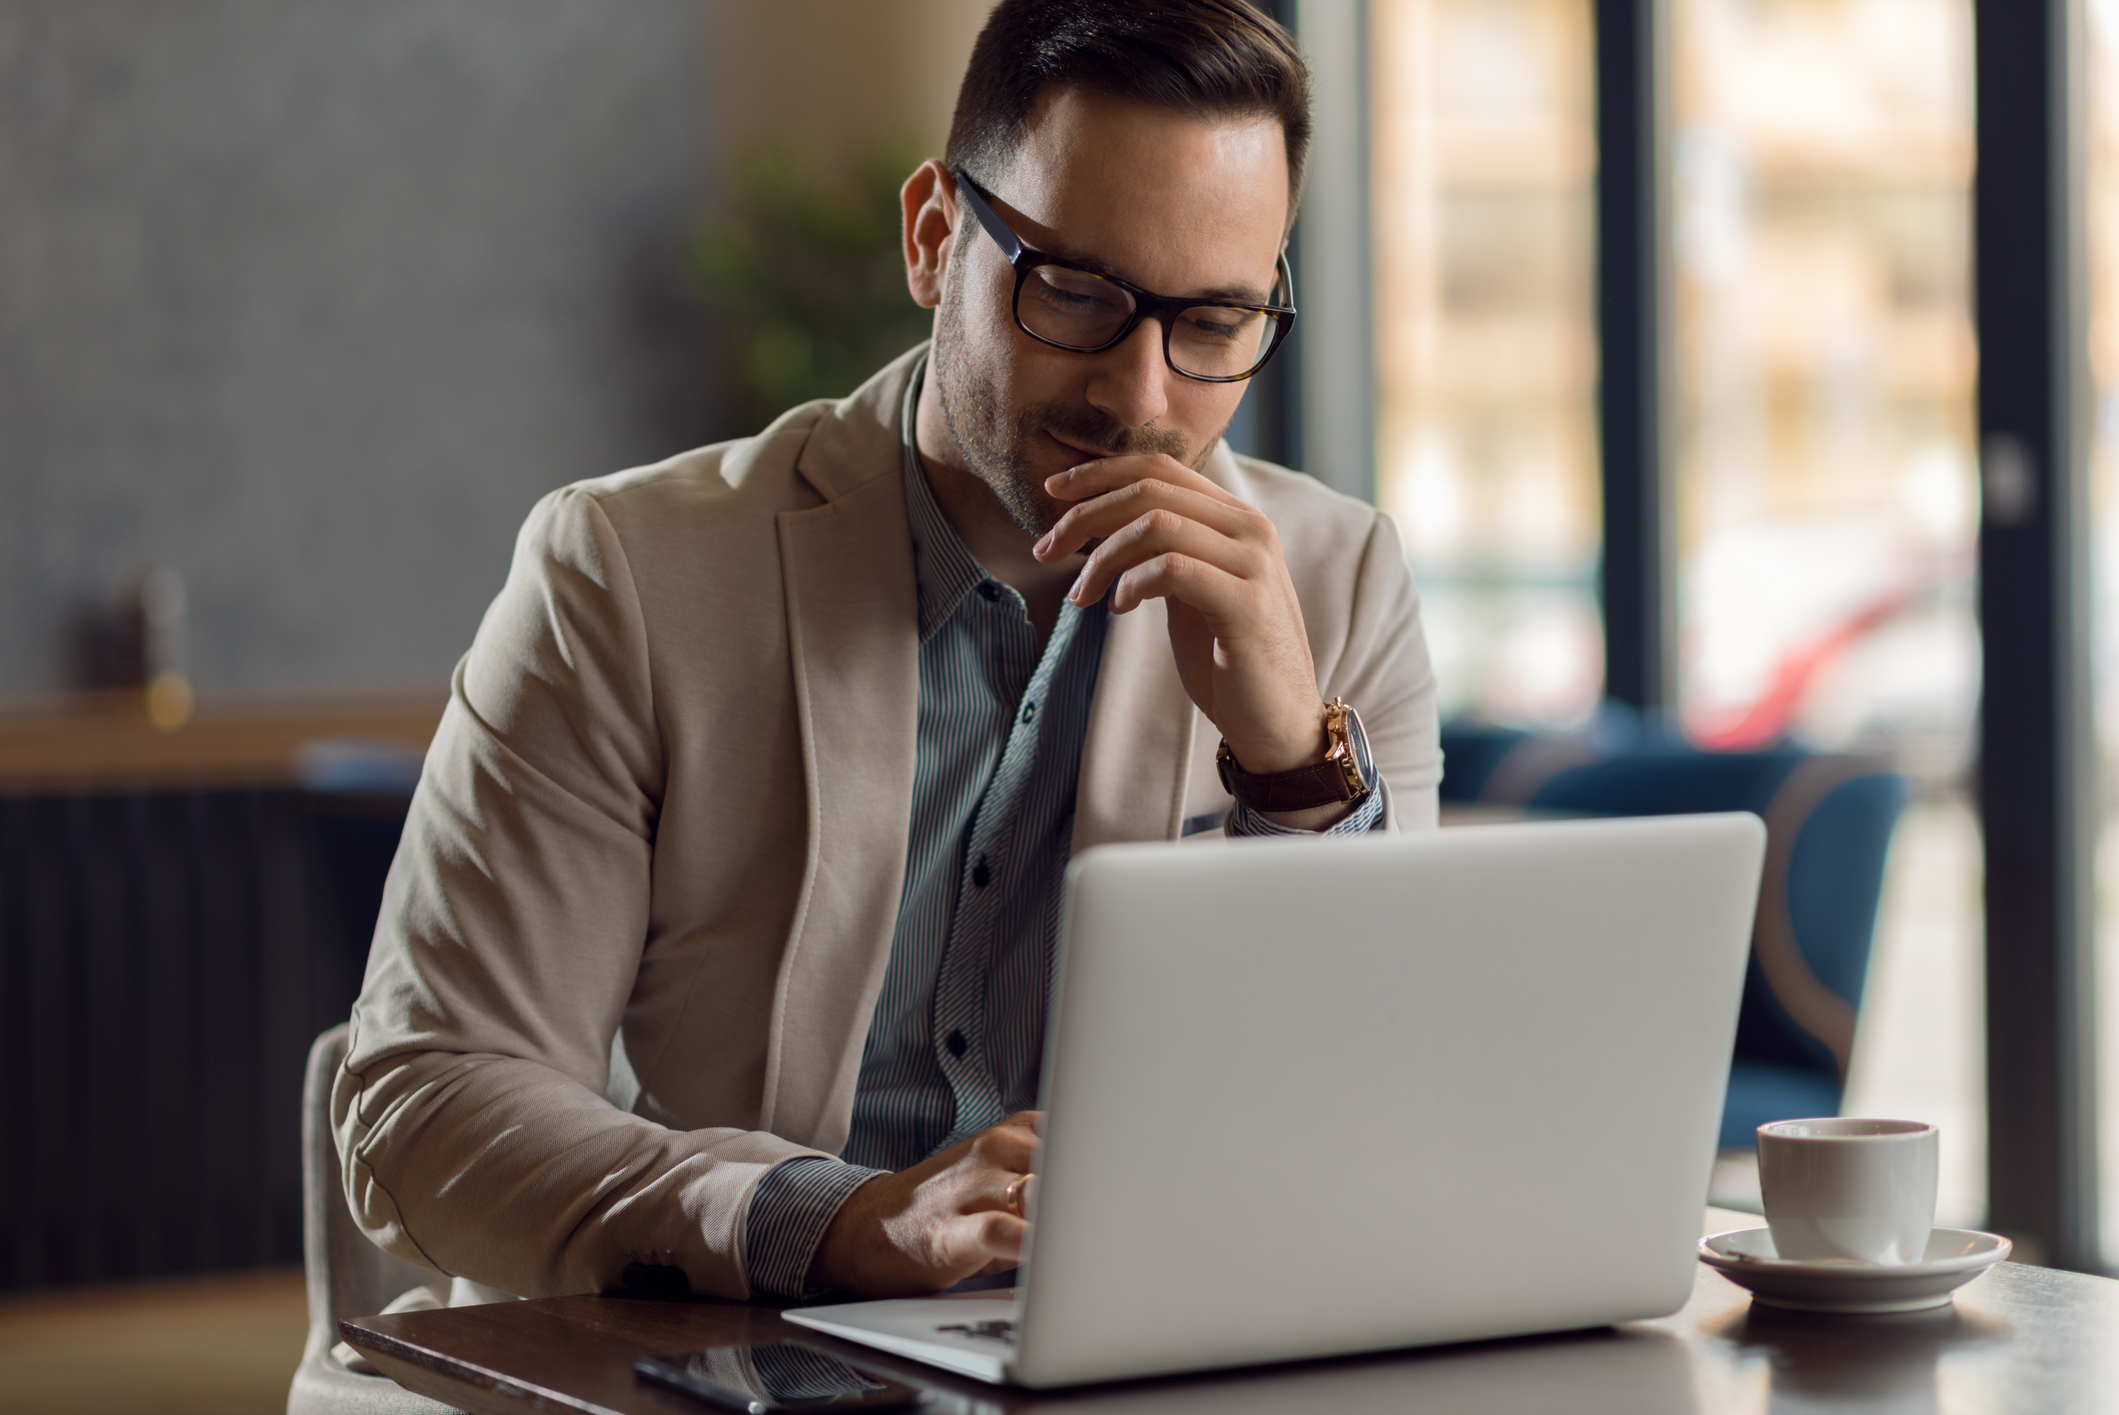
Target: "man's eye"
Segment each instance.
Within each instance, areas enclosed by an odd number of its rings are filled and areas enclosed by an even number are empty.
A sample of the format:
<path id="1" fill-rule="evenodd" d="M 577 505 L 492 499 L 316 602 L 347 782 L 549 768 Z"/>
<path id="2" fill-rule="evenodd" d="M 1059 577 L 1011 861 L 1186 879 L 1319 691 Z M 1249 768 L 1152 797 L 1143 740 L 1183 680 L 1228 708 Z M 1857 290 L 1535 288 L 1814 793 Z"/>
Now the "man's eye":
<path id="1" fill-rule="evenodd" d="M 1185 332 L 1190 337 L 1211 342 L 1229 342 L 1237 339 L 1256 317 L 1242 311 L 1213 308 L 1196 308 L 1186 312 L 1183 318 Z"/>
<path id="2" fill-rule="evenodd" d="M 1029 289 L 1042 303 L 1057 311 L 1084 314 L 1120 311 L 1127 307 L 1122 293 L 1094 276 L 1083 273 L 1047 267 L 1039 270 Z"/>
<path id="3" fill-rule="evenodd" d="M 1044 302 L 1058 310 L 1073 313 L 1092 313 L 1112 308 L 1112 302 L 1096 293 L 1069 290 L 1047 285 L 1039 293 Z"/>

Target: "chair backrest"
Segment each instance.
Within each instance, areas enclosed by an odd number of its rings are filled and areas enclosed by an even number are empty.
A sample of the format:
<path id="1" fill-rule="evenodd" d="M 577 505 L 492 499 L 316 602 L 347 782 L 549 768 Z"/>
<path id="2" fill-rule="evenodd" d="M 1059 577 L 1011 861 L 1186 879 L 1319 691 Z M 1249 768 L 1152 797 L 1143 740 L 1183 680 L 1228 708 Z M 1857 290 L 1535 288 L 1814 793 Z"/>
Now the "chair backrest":
<path id="1" fill-rule="evenodd" d="M 1681 746 L 1656 746 L 1552 772 L 1523 803 L 1534 810 L 1581 814 L 1647 815 L 1746 809 L 1763 816 L 1768 828 L 1768 853 L 1736 1047 L 1736 1057 L 1828 1074 L 1836 1090 L 1843 1085 L 1873 939 L 1890 838 L 1906 796 L 1903 779 L 1876 760 L 1857 756 L 1813 754 L 1793 747 L 1741 753 L 1708 752 Z"/>
<path id="2" fill-rule="evenodd" d="M 1843 1086 L 1873 938 L 1889 841 L 1906 796 L 1904 781 L 1880 762 L 1859 756 L 1818 755 L 1788 745 L 1756 752 L 1706 752 L 1664 733 L 1602 729 L 1556 736 L 1465 721 L 1445 725 L 1443 800 L 1455 804 L 1505 806 L 1565 814 L 1647 815 L 1749 809 L 1766 819 L 1770 841 L 1735 1053 L 1738 1061 L 1793 1068 L 1827 1079 L 1835 1096 Z"/>
<path id="3" fill-rule="evenodd" d="M 337 1340 L 337 1322 L 344 1317 L 373 1315 L 409 1288 L 434 1280 L 435 1274 L 400 1259 L 375 1246 L 356 1226 L 344 1195 L 332 1125 L 330 1101 L 333 1079 L 346 1054 L 348 1026 L 341 1024 L 322 1033 L 311 1046 L 305 1078 L 302 1115 L 305 1267 L 312 1342 L 321 1328 L 325 1335 L 323 1350 Z"/>
<path id="4" fill-rule="evenodd" d="M 1549 734 L 1496 726 L 1473 720 L 1459 720 L 1443 724 L 1441 742 L 1445 768 L 1438 793 L 1444 805 L 1522 807 L 1554 773 L 1606 759 L 1611 745 L 1592 732 Z"/>
<path id="5" fill-rule="evenodd" d="M 1497 769 L 1516 746 L 1532 739 L 1531 732 L 1497 726 L 1470 719 L 1454 719 L 1443 722 L 1439 736 L 1445 769 L 1439 785 L 1439 797 L 1444 804 L 1467 805 L 1486 801 L 1485 788 Z"/>

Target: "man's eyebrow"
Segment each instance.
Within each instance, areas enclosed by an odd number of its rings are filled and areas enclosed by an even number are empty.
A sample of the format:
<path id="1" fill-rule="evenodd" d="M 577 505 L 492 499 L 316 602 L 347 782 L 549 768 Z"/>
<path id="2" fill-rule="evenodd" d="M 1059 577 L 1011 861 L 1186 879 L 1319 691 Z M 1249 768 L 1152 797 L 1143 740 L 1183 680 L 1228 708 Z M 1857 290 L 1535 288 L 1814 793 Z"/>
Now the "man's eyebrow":
<path id="1" fill-rule="evenodd" d="M 1098 275 L 1156 294 L 1161 294 L 1102 261 L 1090 256 L 1060 247 L 1033 247 L 1037 252 Z M 1223 302 L 1265 308 L 1270 302 L 1270 291 L 1262 292 L 1252 286 L 1227 286 L 1195 290 L 1165 298 L 1214 302 Z"/>

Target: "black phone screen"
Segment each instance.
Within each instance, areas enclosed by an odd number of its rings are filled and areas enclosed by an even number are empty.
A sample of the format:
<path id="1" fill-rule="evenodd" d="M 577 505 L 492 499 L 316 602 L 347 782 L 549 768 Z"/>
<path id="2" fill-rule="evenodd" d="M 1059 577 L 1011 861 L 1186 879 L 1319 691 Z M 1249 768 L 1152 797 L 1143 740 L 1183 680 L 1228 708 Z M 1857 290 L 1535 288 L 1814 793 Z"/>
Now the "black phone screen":
<path id="1" fill-rule="evenodd" d="M 874 1371 L 849 1364 L 820 1349 L 792 1342 L 717 1347 L 676 1355 L 639 1358 L 634 1364 L 635 1373 L 684 1391 L 716 1407 L 749 1415 L 777 1415 L 781 1412 L 884 1411 L 915 1408 L 923 1403 L 923 1393 L 917 1388 Z"/>

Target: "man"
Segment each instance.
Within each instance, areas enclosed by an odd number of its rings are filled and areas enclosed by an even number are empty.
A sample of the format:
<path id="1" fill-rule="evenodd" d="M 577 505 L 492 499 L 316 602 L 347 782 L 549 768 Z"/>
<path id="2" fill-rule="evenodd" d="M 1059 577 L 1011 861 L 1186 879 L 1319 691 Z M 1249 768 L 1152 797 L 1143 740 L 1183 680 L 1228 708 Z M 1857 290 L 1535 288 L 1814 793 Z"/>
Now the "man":
<path id="1" fill-rule="evenodd" d="M 1438 771 L 1433 684 L 1398 540 L 1385 518 L 1300 476 L 1231 455 L 1219 437 L 1289 317 L 1282 253 L 1308 139 L 1306 76 L 1284 33 L 1240 0 L 1004 2 L 980 34 L 943 161 L 923 164 L 902 190 L 911 294 L 936 312 L 935 336 L 843 401 L 796 408 L 758 436 L 554 493 L 525 525 L 509 579 L 462 665 L 406 829 L 333 1103 L 349 1203 L 377 1243 L 438 1270 L 525 1295 L 655 1283 L 722 1295 L 929 1292 L 1013 1266 L 1022 1245 L 1044 1011 L 1066 858 L 1100 841 L 1430 826 Z"/>

